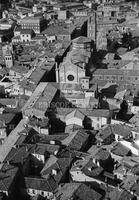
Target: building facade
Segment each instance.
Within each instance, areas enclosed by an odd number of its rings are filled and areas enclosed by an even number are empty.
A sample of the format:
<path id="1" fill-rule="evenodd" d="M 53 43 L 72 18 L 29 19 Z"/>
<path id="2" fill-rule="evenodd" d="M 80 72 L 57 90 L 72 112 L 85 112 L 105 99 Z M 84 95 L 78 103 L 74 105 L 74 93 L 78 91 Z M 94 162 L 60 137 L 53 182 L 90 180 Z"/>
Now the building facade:
<path id="1" fill-rule="evenodd" d="M 72 48 L 70 52 L 69 51 L 63 62 L 59 67 L 56 67 L 56 74 L 57 82 L 64 83 L 80 84 L 84 85 L 85 88 L 87 83 L 88 86 L 89 81 L 86 75 L 86 68 L 89 62 L 91 54 L 91 40 L 85 37 L 82 36 L 77 38 L 72 41 Z"/>
<path id="2" fill-rule="evenodd" d="M 37 34 L 41 33 L 45 28 L 47 24 L 45 19 L 42 17 L 26 17 L 21 20 L 21 25 L 22 29 L 31 29 Z"/>

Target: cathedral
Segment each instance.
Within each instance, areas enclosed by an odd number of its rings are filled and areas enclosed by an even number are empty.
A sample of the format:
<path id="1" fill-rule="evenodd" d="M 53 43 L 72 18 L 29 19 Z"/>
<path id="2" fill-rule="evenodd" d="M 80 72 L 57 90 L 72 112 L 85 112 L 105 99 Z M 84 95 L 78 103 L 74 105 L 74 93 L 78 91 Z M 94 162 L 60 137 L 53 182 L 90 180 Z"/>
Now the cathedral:
<path id="1" fill-rule="evenodd" d="M 58 68 L 57 66 L 56 69 L 56 78 L 58 83 L 68 83 L 77 84 L 81 84 L 84 89 L 87 88 L 85 89 L 89 88 L 89 78 L 86 73 L 86 69 L 89 63 L 91 56 L 91 40 L 83 36 L 80 36 L 72 41 L 72 44 L 71 49 L 67 54 L 63 61 Z"/>

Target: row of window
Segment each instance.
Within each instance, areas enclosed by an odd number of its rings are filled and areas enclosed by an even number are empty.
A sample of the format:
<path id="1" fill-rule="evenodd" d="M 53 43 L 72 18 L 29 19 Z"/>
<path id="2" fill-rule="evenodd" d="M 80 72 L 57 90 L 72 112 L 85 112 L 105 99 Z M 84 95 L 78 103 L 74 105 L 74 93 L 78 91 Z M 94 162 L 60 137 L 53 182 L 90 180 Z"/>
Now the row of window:
<path id="1" fill-rule="evenodd" d="M 28 192 L 34 194 L 38 194 L 38 191 L 34 189 L 28 189 Z M 40 193 L 43 197 L 44 196 L 44 192 L 42 191 L 40 191 Z"/>
<path id="2" fill-rule="evenodd" d="M 29 37 L 31 35 L 26 34 L 25 36 L 23 33 L 22 37 Z"/>
<path id="3" fill-rule="evenodd" d="M 31 27 L 27 26 L 29 27 L 21 27 L 24 29 L 31 29 L 36 30 L 40 30 L 40 27 L 36 27 L 32 26 Z"/>
<path id="4" fill-rule="evenodd" d="M 89 83 L 89 80 L 83 79 L 80 81 L 83 83 Z"/>
<path id="5" fill-rule="evenodd" d="M 114 75 L 116 76 L 112 75 L 114 76 L 96 76 L 98 79 L 103 80 L 122 80 L 126 79 L 127 80 L 139 80 L 139 76 L 135 77 L 135 76 L 130 77 L 132 76 L 124 76 L 126 77 L 122 76 L 118 76 Z"/>
<path id="6" fill-rule="evenodd" d="M 12 57 L 7 57 L 4 59 L 8 60 L 12 60 Z"/>
<path id="7" fill-rule="evenodd" d="M 25 41 L 23 38 L 22 42 L 29 42 L 31 40 L 26 39 Z"/>
<path id="8" fill-rule="evenodd" d="M 30 193 L 31 193 L 35 195 L 39 194 L 45 197 L 47 194 L 47 197 L 51 197 L 51 193 L 49 192 L 46 193 L 46 192 L 38 190 L 32 189 L 28 189 L 27 192 Z"/>
<path id="9" fill-rule="evenodd" d="M 33 24 L 27 23 L 29 24 L 20 24 L 23 26 L 40 26 L 39 22 L 38 24 Z"/>

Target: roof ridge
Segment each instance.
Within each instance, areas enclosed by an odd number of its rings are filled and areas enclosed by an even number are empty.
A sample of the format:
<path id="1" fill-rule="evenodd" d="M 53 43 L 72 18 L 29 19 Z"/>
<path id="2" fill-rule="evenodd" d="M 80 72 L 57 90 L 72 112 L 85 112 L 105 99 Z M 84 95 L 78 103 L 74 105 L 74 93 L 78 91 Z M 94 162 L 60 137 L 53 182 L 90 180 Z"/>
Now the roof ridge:
<path id="1" fill-rule="evenodd" d="M 48 179 L 45 179 L 51 191 L 53 191 L 53 189 L 50 185 Z M 51 178 L 52 178 L 52 177 L 51 176 Z M 55 179 L 54 180 L 55 182 Z"/>
<path id="2" fill-rule="evenodd" d="M 58 159 L 56 163 L 56 164 L 58 167 L 60 171 L 61 175 L 63 175 L 62 172 L 62 171 L 58 162 Z"/>

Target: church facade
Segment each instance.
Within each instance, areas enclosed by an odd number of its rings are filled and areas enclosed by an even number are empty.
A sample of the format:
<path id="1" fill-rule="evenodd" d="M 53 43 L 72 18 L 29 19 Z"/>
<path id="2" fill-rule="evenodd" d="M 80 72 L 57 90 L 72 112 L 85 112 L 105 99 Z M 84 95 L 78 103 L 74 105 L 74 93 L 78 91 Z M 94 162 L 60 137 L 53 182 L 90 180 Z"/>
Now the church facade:
<path id="1" fill-rule="evenodd" d="M 56 67 L 56 76 L 57 82 L 62 83 L 82 84 L 84 84 L 83 83 L 89 87 L 89 77 L 86 76 L 86 68 L 88 64 L 91 57 L 91 40 L 85 37 L 81 36 L 80 37 L 73 40 L 71 49 L 68 53 L 66 57 L 64 58 L 63 63 L 61 63 L 59 67 Z M 85 85 L 84 87 L 86 87 Z"/>

